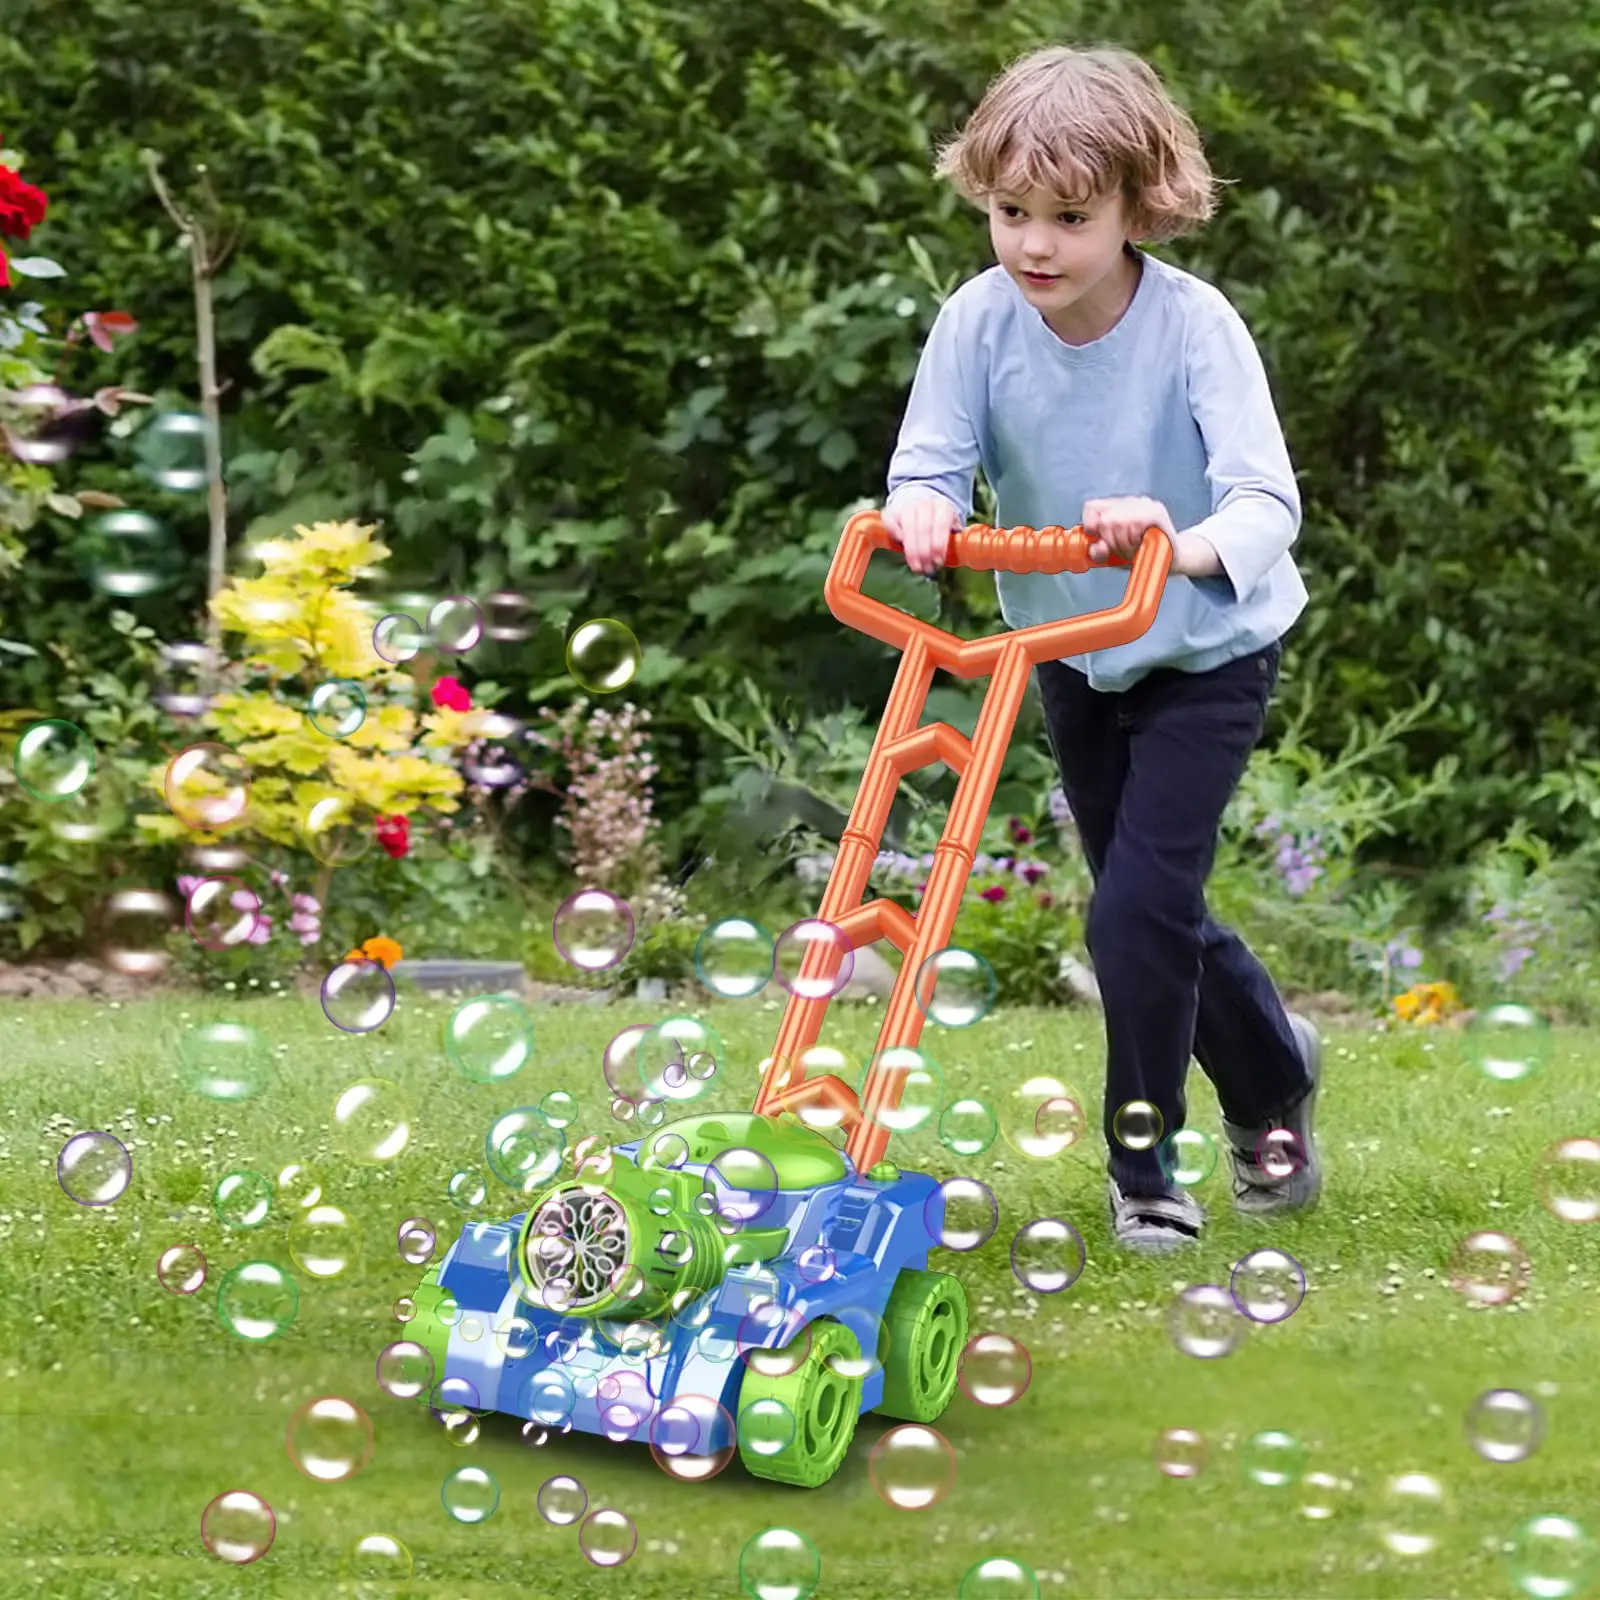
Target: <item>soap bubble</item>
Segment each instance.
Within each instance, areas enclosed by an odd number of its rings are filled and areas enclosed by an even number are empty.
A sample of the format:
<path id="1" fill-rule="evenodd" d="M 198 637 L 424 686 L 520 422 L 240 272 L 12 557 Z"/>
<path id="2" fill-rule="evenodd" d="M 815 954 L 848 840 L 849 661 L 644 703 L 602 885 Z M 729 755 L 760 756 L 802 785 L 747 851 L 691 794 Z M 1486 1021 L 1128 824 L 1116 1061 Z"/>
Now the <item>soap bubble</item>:
<path id="1" fill-rule="evenodd" d="M 286 1433 L 286 1447 L 291 1462 L 305 1475 L 319 1482 L 340 1482 L 357 1475 L 371 1460 L 374 1442 L 372 1418 L 355 1403 L 337 1396 L 321 1396 L 305 1403 L 291 1416 Z"/>
<path id="2" fill-rule="evenodd" d="M 473 1210 L 483 1205 L 487 1197 L 487 1185 L 481 1174 L 474 1168 L 462 1168 L 452 1174 L 447 1184 L 447 1196 L 456 1206 L 465 1211 Z"/>
<path id="3" fill-rule="evenodd" d="M 1187 1286 L 1173 1299 L 1168 1318 L 1169 1332 L 1174 1344 L 1181 1352 L 1199 1359 L 1215 1359 L 1227 1356 L 1236 1348 L 1245 1326 L 1233 1297 L 1228 1290 L 1212 1283 Z"/>
<path id="4" fill-rule="evenodd" d="M 529 1196 L 552 1180 L 559 1169 L 565 1146 L 564 1134 L 554 1127 L 539 1108 L 519 1107 L 502 1114 L 491 1125 L 485 1138 L 485 1160 L 494 1176 L 513 1190 Z"/>
<path id="5" fill-rule="evenodd" d="M 413 1339 L 394 1341 L 379 1354 L 376 1372 L 378 1386 L 386 1393 L 397 1399 L 416 1399 L 428 1393 L 434 1385 L 434 1358 L 427 1348 Z"/>
<path id="6" fill-rule="evenodd" d="M 802 1533 L 788 1528 L 770 1527 L 750 1537 L 741 1550 L 738 1567 L 739 1582 L 751 1600 L 809 1600 L 816 1592 L 821 1577 L 821 1558 L 816 1546 Z"/>
<path id="7" fill-rule="evenodd" d="M 775 947 L 772 936 L 759 924 L 747 918 L 731 917 L 710 924 L 700 935 L 694 953 L 695 971 L 701 983 L 714 994 L 727 999 L 751 998 L 765 988 L 774 973 Z"/>
<path id="8" fill-rule="evenodd" d="M 253 1028 L 235 1021 L 213 1021 L 191 1027 L 179 1038 L 178 1055 L 185 1083 L 191 1090 L 211 1099 L 234 1102 L 250 1099 L 260 1092 L 271 1055 L 265 1039 Z"/>
<path id="9" fill-rule="evenodd" d="M 1080 1277 L 1086 1262 L 1085 1245 L 1077 1230 L 1060 1218 L 1044 1218 L 1030 1222 L 1018 1231 L 1013 1240 L 1010 1255 L 1014 1275 L 1026 1289 L 1039 1294 L 1057 1293 L 1071 1286 Z"/>
<path id="10" fill-rule="evenodd" d="M 700 1395 L 675 1395 L 661 1406 L 649 1424 L 649 1441 L 653 1460 L 668 1476 L 679 1482 L 703 1483 L 718 1475 L 730 1462 L 737 1450 L 733 1423 L 726 1409 L 715 1400 Z M 708 1448 L 712 1437 L 720 1437 L 726 1442 L 715 1451 Z"/>
<path id="11" fill-rule="evenodd" d="M 991 1146 L 998 1133 L 998 1120 L 994 1111 L 982 1101 L 971 1097 L 963 1097 L 952 1101 L 941 1113 L 938 1126 L 939 1141 L 954 1154 L 966 1158 L 980 1154 Z"/>
<path id="12" fill-rule="evenodd" d="M 1449 1272 L 1451 1286 L 1472 1305 L 1487 1307 L 1506 1305 L 1518 1297 L 1531 1281 L 1532 1265 L 1522 1247 L 1514 1238 L 1494 1230 L 1478 1230 L 1461 1241 L 1452 1257 Z"/>
<path id="13" fill-rule="evenodd" d="M 1409 1558 L 1430 1554 L 1437 1548 L 1440 1536 L 1448 1525 L 1446 1496 L 1436 1476 L 1421 1472 L 1406 1472 L 1390 1476 L 1385 1483 L 1378 1525 L 1379 1540 L 1394 1554 Z"/>
<path id="14" fill-rule="evenodd" d="M 379 658 L 390 665 L 399 665 L 414 658 L 428 642 L 425 630 L 410 616 L 404 613 L 392 613 L 380 619 L 373 629 L 372 646 Z"/>
<path id="15" fill-rule="evenodd" d="M 854 970 L 854 947 L 847 935 L 835 925 L 819 919 L 806 919 L 791 925 L 776 940 L 774 972 L 780 986 L 789 993 L 810 1000 L 831 998 L 846 989 Z"/>
<path id="16" fill-rule="evenodd" d="M 588 1507 L 587 1493 L 581 1483 L 573 1476 L 562 1474 L 547 1479 L 537 1491 L 536 1502 L 539 1512 L 549 1522 L 556 1526 L 569 1526 L 579 1521 Z"/>
<path id="17" fill-rule="evenodd" d="M 340 1583 L 363 1600 L 375 1600 L 392 1595 L 398 1585 L 408 1582 L 413 1574 L 413 1558 L 404 1543 L 389 1534 L 370 1533 L 352 1542 L 340 1556 Z"/>
<path id="18" fill-rule="evenodd" d="M 1542 1408 L 1526 1394 L 1513 1389 L 1495 1389 L 1479 1394 L 1468 1408 L 1464 1423 L 1467 1442 L 1483 1459 L 1497 1463 L 1510 1463 L 1525 1460 L 1537 1450 L 1544 1437 L 1545 1421 Z"/>
<path id="19" fill-rule="evenodd" d="M 557 951 L 568 964 L 584 972 L 596 972 L 610 969 L 622 961 L 632 946 L 635 934 L 635 925 L 632 911 L 621 898 L 602 889 L 588 888 L 579 891 L 566 899 L 555 913 L 552 928 L 553 942 Z"/>
<path id="20" fill-rule="evenodd" d="M 365 721 L 367 710 L 367 697 L 361 685 L 353 680 L 336 679 L 321 683 L 313 689 L 307 701 L 306 712 L 307 719 L 316 731 L 331 739 L 338 740 L 347 738 L 359 730 Z"/>
<path id="21" fill-rule="evenodd" d="M 668 1018 L 648 1030 L 633 1052 L 644 1099 L 682 1101 L 695 1100 L 707 1089 L 727 1051 L 723 1041 L 712 1027 L 695 1017 L 686 1015 Z M 635 1086 L 631 1093 L 638 1099 L 641 1090 Z"/>
<path id="22" fill-rule="evenodd" d="M 220 664 L 219 655 L 204 644 L 197 642 L 177 642 L 163 645 L 154 677 L 152 699 L 175 719 L 191 719 L 201 715 L 211 707 L 214 696 L 211 686 L 215 682 Z"/>
<path id="23" fill-rule="evenodd" d="M 506 993 L 472 997 L 459 1004 L 445 1026 L 445 1053 L 460 1073 L 472 1083 L 499 1084 L 519 1072 L 532 1058 L 534 1050 L 534 1027 L 531 1015 L 518 999 Z"/>
<path id="24" fill-rule="evenodd" d="M 404 1220 L 397 1231 L 397 1246 L 400 1257 L 406 1264 L 416 1267 L 425 1266 L 431 1259 L 437 1247 L 437 1233 L 431 1221 L 420 1216 Z"/>
<path id="25" fill-rule="evenodd" d="M 158 486 L 172 493 L 194 492 L 206 488 L 211 478 L 206 455 L 208 439 L 215 431 L 202 413 L 173 411 L 155 414 L 141 431 L 137 440 L 136 451 L 142 471 Z"/>
<path id="26" fill-rule="evenodd" d="M 570 1092 L 558 1088 L 550 1091 L 540 1100 L 539 1112 L 554 1129 L 565 1129 L 577 1119 L 578 1107 L 576 1099 Z"/>
<path id="27" fill-rule="evenodd" d="M 464 1524 L 476 1524 L 486 1521 L 497 1509 L 500 1499 L 499 1485 L 493 1475 L 483 1468 L 475 1466 L 457 1468 L 444 1479 L 441 1490 L 441 1500 L 445 1510 L 455 1520 Z"/>
<path id="28" fill-rule="evenodd" d="M 1256 1142 L 1255 1151 L 1257 1162 L 1264 1175 L 1274 1182 L 1284 1182 L 1307 1166 L 1307 1153 L 1301 1136 L 1294 1129 L 1279 1126 L 1267 1129 Z"/>
<path id="29" fill-rule="evenodd" d="M 1558 1220 L 1574 1223 L 1587 1223 L 1600 1219 L 1600 1138 L 1575 1137 L 1562 1140 L 1549 1147 L 1542 1156 L 1536 1178 L 1536 1187 L 1542 1204 Z"/>
<path id="30" fill-rule="evenodd" d="M 149 978 L 163 973 L 171 963 L 167 939 L 178 921 L 178 905 L 161 891 L 146 889 L 122 889 L 109 896 L 101 917 L 101 940 L 103 957 L 110 968 L 128 977 Z"/>
<path id="31" fill-rule="evenodd" d="M 794 1414 L 782 1400 L 775 1397 L 765 1397 L 747 1404 L 740 1412 L 738 1422 L 739 1442 L 746 1452 L 765 1457 L 777 1456 L 795 1441 L 797 1426 Z"/>
<path id="32" fill-rule="evenodd" d="M 82 791 L 93 774 L 95 766 L 94 746 L 88 735 L 73 723 L 57 719 L 48 719 L 30 724 L 19 737 L 13 756 L 13 769 L 20 786 L 34 799 L 49 802 L 65 799 Z"/>
<path id="33" fill-rule="evenodd" d="M 1076 1143 L 1083 1136 L 1082 1095 L 1057 1078 L 1040 1074 L 1027 1079 L 1002 1098 L 997 1108 L 1001 1131 L 1007 1142 L 1019 1154 L 1031 1160 L 1053 1160 Z M 1079 1109 L 1075 1118 L 1064 1107 L 1052 1114 L 1047 1122 L 1048 1132 L 1040 1132 L 1041 1109 L 1055 1101 L 1064 1101 Z"/>
<path id="34" fill-rule="evenodd" d="M 1159 1470 L 1166 1476 L 1176 1479 L 1189 1479 L 1198 1475 L 1206 1461 L 1207 1449 L 1204 1437 L 1196 1430 L 1183 1427 L 1173 1427 L 1162 1431 L 1155 1442 L 1154 1457 Z"/>
<path id="35" fill-rule="evenodd" d="M 968 1570 L 961 1580 L 956 1600 L 1039 1600 L 1040 1588 L 1036 1574 L 1023 1563 L 1007 1557 L 992 1557 L 981 1561 Z"/>
<path id="36" fill-rule="evenodd" d="M 242 821 L 249 803 L 251 776 L 247 763 L 235 750 L 216 742 L 201 742 L 182 751 L 167 764 L 163 790 L 169 809 L 184 826 L 201 831 L 217 831 Z"/>
<path id="37" fill-rule="evenodd" d="M 637 1531 L 631 1520 L 622 1512 L 609 1508 L 599 1508 L 589 1513 L 580 1527 L 578 1537 L 579 1549 L 592 1564 L 602 1568 L 613 1568 L 629 1560 L 637 1547 Z"/>
<path id="38" fill-rule="evenodd" d="M 259 897 L 240 879 L 228 876 L 203 879 L 190 892 L 185 903 L 185 926 L 201 948 L 214 952 L 236 948 L 249 943 L 259 926 L 261 909 Z"/>
<path id="39" fill-rule="evenodd" d="M 313 799 L 296 821 L 298 841 L 313 858 L 324 865 L 335 867 L 349 865 L 362 859 L 374 844 L 375 833 L 361 813 L 354 798 L 343 794 L 325 794 Z"/>
<path id="40" fill-rule="evenodd" d="M 235 1336 L 254 1342 L 263 1342 L 284 1333 L 294 1321 L 298 1308 L 298 1289 L 293 1280 L 283 1269 L 271 1262 L 258 1261 L 243 1264 L 226 1273 L 218 1285 L 217 1313 L 220 1324 Z"/>
<path id="41" fill-rule="evenodd" d="M 99 1207 L 112 1204 L 126 1192 L 132 1178 L 132 1160 L 128 1149 L 113 1135 L 99 1130 L 76 1133 L 66 1140 L 58 1154 L 57 1173 L 59 1185 L 68 1198 L 86 1207 Z"/>
<path id="42" fill-rule="evenodd" d="M 940 1503 L 955 1481 L 956 1456 L 948 1440 L 935 1428 L 918 1424 L 901 1424 L 884 1431 L 869 1453 L 868 1474 L 874 1490 L 885 1504 L 895 1510 L 922 1511 Z"/>
<path id="43" fill-rule="evenodd" d="M 397 1086 L 387 1080 L 373 1079 L 352 1083 L 336 1099 L 333 1115 L 333 1134 L 335 1142 L 345 1155 L 358 1163 L 375 1165 L 392 1161 L 400 1155 L 409 1141 L 413 1118 L 408 1100 Z"/>
<path id="44" fill-rule="evenodd" d="M 703 1193 L 714 1199 L 716 1214 L 745 1224 L 756 1222 L 770 1208 L 778 1193 L 778 1179 L 772 1161 L 759 1150 L 736 1146 L 721 1151 L 707 1165 L 702 1179 Z"/>
<path id="45" fill-rule="evenodd" d="M 396 993 L 392 975 L 381 963 L 359 960 L 342 962 L 328 971 L 321 988 L 322 1009 L 328 1020 L 343 1032 L 358 1034 L 372 1031 L 387 1021 L 395 1007 Z"/>
<path id="46" fill-rule="evenodd" d="M 319 1204 L 322 1200 L 323 1182 L 316 1170 L 302 1163 L 291 1163 L 280 1169 L 276 1181 L 278 1197 L 286 1213 L 292 1217 Z"/>
<path id="47" fill-rule="evenodd" d="M 193 1244 L 179 1244 L 170 1247 L 163 1252 L 157 1264 L 157 1279 L 168 1293 L 186 1296 L 197 1292 L 206 1280 L 208 1266 L 205 1256 L 198 1246 Z"/>
<path id="48" fill-rule="evenodd" d="M 4 430 L 3 441 L 17 460 L 30 465 L 57 466 L 90 436 L 99 414 L 91 402 L 77 400 L 55 384 L 23 384 L 9 396 L 17 417 Z"/>
<path id="49" fill-rule="evenodd" d="M 248 1230 L 259 1226 L 267 1220 L 272 1208 L 273 1187 L 265 1177 L 254 1171 L 245 1169 L 226 1174 L 217 1182 L 212 1195 L 213 1210 L 223 1227 L 239 1230 Z"/>
<path id="50" fill-rule="evenodd" d="M 1514 1003 L 1499 1003 L 1479 1010 L 1470 1018 L 1466 1032 L 1468 1052 L 1484 1075 L 1501 1082 L 1518 1081 L 1534 1075 L 1549 1059 L 1553 1037 L 1548 1020 L 1530 1007 Z"/>
<path id="51" fill-rule="evenodd" d="M 325 1280 L 340 1275 L 360 1259 L 360 1231 L 353 1219 L 341 1207 L 317 1204 L 296 1217 L 289 1230 L 288 1245 L 292 1260 L 314 1279 Z"/>
<path id="52" fill-rule="evenodd" d="M 1533 1600 L 1568 1600 L 1586 1591 L 1596 1572 L 1596 1545 L 1592 1536 L 1575 1520 L 1562 1514 L 1545 1513 L 1531 1517 L 1517 1528 L 1506 1551 L 1507 1562 L 1514 1584 Z"/>
<path id="53" fill-rule="evenodd" d="M 582 623 L 569 638 L 566 651 L 567 670 L 579 686 L 594 694 L 609 694 L 623 689 L 634 679 L 641 662 L 640 646 L 632 631 L 615 619 L 603 618 Z"/>
<path id="54" fill-rule="evenodd" d="M 914 998 L 931 1023 L 948 1028 L 963 1028 L 973 1025 L 989 1013 L 997 992 L 997 978 L 989 962 L 979 953 L 960 947 L 953 946 L 937 951 L 923 962 L 916 975 Z"/>
<path id="55" fill-rule="evenodd" d="M 1035 1113 L 1034 1143 L 1039 1149 L 1062 1151 L 1077 1146 L 1087 1133 L 1087 1116 L 1082 1106 L 1069 1095 L 1052 1096 L 1039 1104 Z"/>
<path id="56" fill-rule="evenodd" d="M 76 561 L 88 582 L 98 592 L 116 600 L 139 600 L 170 586 L 183 564 L 183 558 L 169 530 L 157 518 L 136 509 L 110 509 L 86 520 L 73 549 Z"/>
<path id="57" fill-rule="evenodd" d="M 1305 1297 L 1306 1281 L 1304 1270 L 1291 1255 L 1269 1246 L 1251 1251 L 1234 1266 L 1230 1281 L 1230 1290 L 1238 1310 L 1250 1320 L 1261 1323 L 1276 1323 L 1285 1320 L 1299 1308 Z"/>
<path id="58" fill-rule="evenodd" d="M 483 636 L 483 616 L 477 603 L 468 596 L 456 595 L 442 599 L 432 606 L 427 616 L 427 636 L 430 647 L 443 654 L 460 654 L 471 650 Z"/>
<path id="59" fill-rule="evenodd" d="M 993 1236 L 998 1224 L 999 1208 L 993 1192 L 978 1180 L 963 1175 L 942 1182 L 924 1204 L 925 1222 L 929 1232 L 942 1247 L 959 1252 L 969 1252 L 979 1248 Z"/>
<path id="60" fill-rule="evenodd" d="M 519 642 L 531 637 L 534 624 L 532 603 L 525 597 L 512 591 L 498 591 L 484 597 L 482 602 L 485 621 L 485 633 L 489 639 L 501 642 Z"/>
<path id="61" fill-rule="evenodd" d="M 1028 1351 L 1020 1342 L 1003 1333 L 982 1331 L 969 1339 L 959 1359 L 958 1382 L 963 1393 L 976 1404 L 992 1408 L 1004 1407 L 1021 1398 L 1031 1382 L 1032 1364 Z"/>
<path id="62" fill-rule="evenodd" d="M 867 1063 L 857 1086 L 863 1117 L 874 1126 L 895 1134 L 910 1134 L 936 1120 L 942 1098 L 943 1082 L 936 1065 L 915 1046 L 891 1046 L 876 1053 Z M 878 1080 L 870 1095 L 867 1091 L 868 1082 Z"/>
<path id="63" fill-rule="evenodd" d="M 1199 1129 L 1185 1127 L 1176 1130 L 1162 1138 L 1157 1148 L 1157 1158 L 1164 1176 L 1170 1181 L 1184 1188 L 1192 1188 L 1205 1181 L 1215 1170 L 1218 1159 L 1217 1143 L 1209 1134 Z"/>
<path id="64" fill-rule="evenodd" d="M 1325 1471 L 1313 1471 L 1302 1474 L 1293 1490 L 1295 1509 L 1300 1516 L 1310 1521 L 1329 1521 L 1351 1506 L 1354 1486 L 1352 1479 Z"/>
<path id="65" fill-rule="evenodd" d="M 202 1513 L 200 1527 L 202 1543 L 210 1554 L 233 1565 L 247 1565 L 266 1555 L 275 1540 L 276 1519 L 271 1507 L 262 1497 L 250 1491 L 236 1489 L 219 1494 L 207 1504 Z"/>
<path id="66" fill-rule="evenodd" d="M 1126 1148 L 1133 1151 L 1144 1151 L 1154 1148 L 1162 1137 L 1163 1119 L 1160 1110 L 1148 1101 L 1134 1100 L 1119 1106 L 1113 1117 L 1113 1136 Z"/>
<path id="67" fill-rule="evenodd" d="M 1262 1430 L 1246 1440 L 1241 1453 L 1241 1465 L 1247 1477 L 1261 1486 L 1271 1488 L 1285 1488 L 1294 1483 L 1303 1470 L 1306 1452 L 1303 1445 L 1292 1435 L 1282 1430 Z"/>

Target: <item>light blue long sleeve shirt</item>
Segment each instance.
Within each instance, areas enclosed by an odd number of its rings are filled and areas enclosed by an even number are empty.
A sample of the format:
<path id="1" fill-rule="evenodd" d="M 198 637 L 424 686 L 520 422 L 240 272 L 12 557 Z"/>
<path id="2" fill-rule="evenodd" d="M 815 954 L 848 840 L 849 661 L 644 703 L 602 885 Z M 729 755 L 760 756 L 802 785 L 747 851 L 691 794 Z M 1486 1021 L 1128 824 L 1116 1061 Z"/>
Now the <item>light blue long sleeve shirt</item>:
<path id="1" fill-rule="evenodd" d="M 1097 690 L 1122 691 L 1159 666 L 1200 673 L 1280 639 L 1306 607 L 1307 590 L 1290 553 L 1302 520 L 1299 492 L 1260 356 L 1240 315 L 1215 286 L 1141 251 L 1133 251 L 1143 264 L 1137 291 L 1120 321 L 1104 337 L 1079 347 L 1062 342 L 998 264 L 968 280 L 945 301 L 925 342 L 887 479 L 891 503 L 934 489 L 971 521 L 975 467 L 980 463 L 996 497 L 999 526 L 1075 526 L 1090 499 L 1129 495 L 1151 496 L 1167 505 L 1176 531 L 1200 534 L 1216 548 L 1224 573 L 1205 578 L 1170 577 L 1149 632 L 1131 643 L 1066 658 Z M 1079 574 L 995 575 L 1002 614 L 1013 629 L 1109 609 L 1122 600 L 1128 569 L 1104 567 Z"/>

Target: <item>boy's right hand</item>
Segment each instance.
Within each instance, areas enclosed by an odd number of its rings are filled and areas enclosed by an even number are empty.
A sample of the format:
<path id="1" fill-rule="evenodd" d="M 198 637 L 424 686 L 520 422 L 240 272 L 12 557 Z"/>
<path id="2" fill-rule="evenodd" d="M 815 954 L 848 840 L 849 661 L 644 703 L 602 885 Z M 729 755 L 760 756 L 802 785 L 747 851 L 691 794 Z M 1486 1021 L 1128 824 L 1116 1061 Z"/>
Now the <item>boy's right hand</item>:
<path id="1" fill-rule="evenodd" d="M 884 524 L 901 545 L 908 567 L 918 574 L 930 576 L 945 565 L 950 534 L 962 525 L 961 510 L 941 494 L 930 492 L 903 500 L 882 512 Z"/>

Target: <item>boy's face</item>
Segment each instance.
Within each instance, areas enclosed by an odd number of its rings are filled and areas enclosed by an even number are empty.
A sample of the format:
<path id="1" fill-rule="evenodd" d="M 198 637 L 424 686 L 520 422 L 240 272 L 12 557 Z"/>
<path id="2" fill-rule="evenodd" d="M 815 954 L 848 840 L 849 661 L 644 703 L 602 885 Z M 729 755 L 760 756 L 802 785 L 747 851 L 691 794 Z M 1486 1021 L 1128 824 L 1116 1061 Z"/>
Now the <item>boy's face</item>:
<path id="1" fill-rule="evenodd" d="M 1039 188 L 1026 193 L 1002 189 L 989 198 L 990 235 L 997 260 L 1056 331 L 1070 338 L 1077 332 L 1094 338 L 1093 326 L 1127 284 L 1129 262 L 1122 252 L 1130 236 L 1126 203 L 1119 186 L 1108 192 L 1080 202 L 1064 202 Z"/>

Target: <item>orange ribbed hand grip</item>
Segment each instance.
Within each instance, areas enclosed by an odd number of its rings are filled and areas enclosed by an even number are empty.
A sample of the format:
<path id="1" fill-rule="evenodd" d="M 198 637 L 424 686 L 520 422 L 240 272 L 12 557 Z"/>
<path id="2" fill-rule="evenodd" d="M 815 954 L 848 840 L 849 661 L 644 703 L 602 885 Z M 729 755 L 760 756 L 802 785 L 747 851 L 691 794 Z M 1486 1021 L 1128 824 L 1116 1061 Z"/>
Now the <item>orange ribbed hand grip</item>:
<path id="1" fill-rule="evenodd" d="M 825 599 L 838 620 L 902 651 L 901 662 L 817 916 L 841 928 L 854 948 L 885 938 L 904 955 L 878 1036 L 877 1058 L 892 1047 L 916 1047 L 926 1019 L 915 989 L 918 971 L 950 940 L 1031 669 L 1037 663 L 1125 644 L 1145 633 L 1156 617 L 1173 556 L 1165 530 L 1152 526 L 1137 549 L 1122 599 L 1110 609 L 966 642 L 863 593 L 860 587 L 874 550 L 899 549 L 878 511 L 862 511 L 846 524 L 825 584 Z M 959 774 L 956 792 L 915 917 L 887 899 L 862 902 L 902 776 L 938 760 Z M 835 964 L 825 946 L 813 946 L 802 963 L 801 982 L 790 996 L 754 1109 L 767 1115 L 816 1100 L 817 1086 L 804 1087 L 804 1052 L 817 1042 L 828 1003 L 823 980 Z M 1090 539 L 1081 526 L 999 529 L 976 524 L 951 535 L 946 562 L 972 570 L 1079 574 L 1099 565 L 1088 558 Z M 846 1152 L 863 1175 L 882 1158 L 889 1139 L 889 1113 L 900 1107 L 906 1074 L 873 1066 L 856 1092 L 857 1115 L 841 1110 L 849 1089 L 830 1090 L 826 1098 L 850 1132 Z M 920 724 L 935 672 L 941 668 L 960 678 L 991 677 L 972 738 L 943 723 Z"/>

